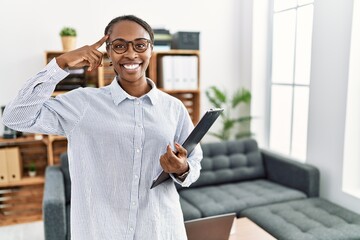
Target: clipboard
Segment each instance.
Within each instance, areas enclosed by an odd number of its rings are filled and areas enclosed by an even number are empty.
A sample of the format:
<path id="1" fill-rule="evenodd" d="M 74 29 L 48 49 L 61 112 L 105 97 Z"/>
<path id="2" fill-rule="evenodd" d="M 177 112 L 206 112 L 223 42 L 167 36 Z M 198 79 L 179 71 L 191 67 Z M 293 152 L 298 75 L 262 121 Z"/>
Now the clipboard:
<path id="1" fill-rule="evenodd" d="M 211 110 L 207 110 L 203 116 L 193 130 L 189 135 L 182 145 L 187 151 L 188 156 L 192 151 L 193 151 L 196 146 L 201 140 L 219 116 L 220 116 L 224 109 L 209 109 Z M 170 177 L 169 173 L 162 171 L 153 181 L 153 182 L 150 188 L 151 189 L 155 187 L 161 183 L 169 179 Z"/>

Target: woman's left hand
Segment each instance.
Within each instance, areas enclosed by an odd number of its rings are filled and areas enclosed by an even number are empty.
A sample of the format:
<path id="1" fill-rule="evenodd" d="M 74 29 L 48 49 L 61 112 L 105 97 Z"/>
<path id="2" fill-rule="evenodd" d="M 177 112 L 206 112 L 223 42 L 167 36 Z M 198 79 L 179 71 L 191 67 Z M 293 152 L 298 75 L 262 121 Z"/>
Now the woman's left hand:
<path id="1" fill-rule="evenodd" d="M 168 173 L 173 173 L 179 175 L 181 175 L 189 170 L 189 166 L 187 160 L 187 150 L 177 143 L 175 143 L 175 147 L 177 151 L 177 153 L 175 153 L 172 149 L 170 145 L 167 146 L 167 150 L 165 154 L 163 154 L 160 158 L 160 164 L 164 171 Z"/>

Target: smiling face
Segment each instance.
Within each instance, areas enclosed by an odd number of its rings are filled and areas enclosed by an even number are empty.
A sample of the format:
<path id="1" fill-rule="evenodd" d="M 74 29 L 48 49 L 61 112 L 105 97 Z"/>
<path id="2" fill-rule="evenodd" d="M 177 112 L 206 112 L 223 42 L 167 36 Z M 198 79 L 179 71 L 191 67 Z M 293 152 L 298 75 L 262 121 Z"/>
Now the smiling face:
<path id="1" fill-rule="evenodd" d="M 128 43 L 128 48 L 126 52 L 120 54 L 115 52 L 112 48 L 112 46 L 107 46 L 107 52 L 111 59 L 113 64 L 113 66 L 118 75 L 119 80 L 122 85 L 131 85 L 146 84 L 146 78 L 145 74 L 147 67 L 148 67 L 152 52 L 152 47 L 150 43 L 146 51 L 141 53 L 134 51 L 132 43 Z M 116 39 L 120 38 L 126 41 L 133 41 L 136 39 L 142 39 L 140 38 L 150 39 L 149 33 L 140 25 L 135 22 L 127 20 L 123 20 L 113 25 L 108 41 L 110 43 Z"/>

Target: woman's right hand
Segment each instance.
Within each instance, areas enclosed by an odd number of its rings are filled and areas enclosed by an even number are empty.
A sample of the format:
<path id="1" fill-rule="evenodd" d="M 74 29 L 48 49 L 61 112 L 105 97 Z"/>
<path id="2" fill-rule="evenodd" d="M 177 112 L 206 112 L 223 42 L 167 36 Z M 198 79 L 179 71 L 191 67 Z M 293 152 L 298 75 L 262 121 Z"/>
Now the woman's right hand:
<path id="1" fill-rule="evenodd" d="M 88 45 L 82 47 L 65 53 L 57 57 L 56 58 L 57 64 L 58 64 L 60 68 L 64 69 L 70 67 L 72 67 L 79 68 L 88 66 L 88 71 L 95 69 L 101 65 L 103 56 L 103 53 L 98 50 L 108 38 L 108 35 L 105 35 L 98 41 L 90 46 Z"/>

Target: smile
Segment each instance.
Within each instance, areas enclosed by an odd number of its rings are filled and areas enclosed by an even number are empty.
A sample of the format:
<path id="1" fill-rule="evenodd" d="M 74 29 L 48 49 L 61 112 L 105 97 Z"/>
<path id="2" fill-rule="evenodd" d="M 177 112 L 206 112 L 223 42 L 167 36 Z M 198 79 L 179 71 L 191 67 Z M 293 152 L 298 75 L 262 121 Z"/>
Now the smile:
<path id="1" fill-rule="evenodd" d="M 134 70 L 140 67 L 140 64 L 124 64 L 122 65 L 125 69 L 130 70 Z"/>

